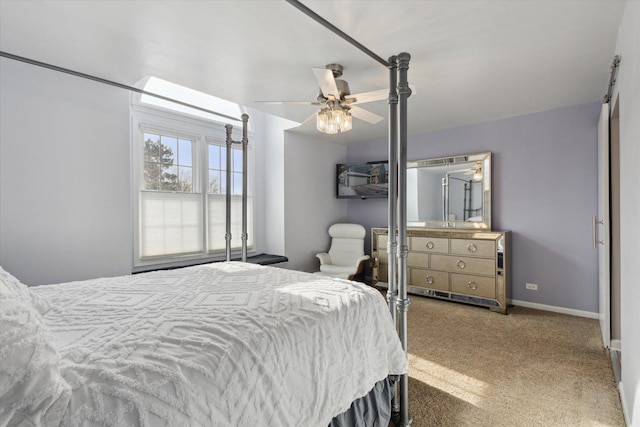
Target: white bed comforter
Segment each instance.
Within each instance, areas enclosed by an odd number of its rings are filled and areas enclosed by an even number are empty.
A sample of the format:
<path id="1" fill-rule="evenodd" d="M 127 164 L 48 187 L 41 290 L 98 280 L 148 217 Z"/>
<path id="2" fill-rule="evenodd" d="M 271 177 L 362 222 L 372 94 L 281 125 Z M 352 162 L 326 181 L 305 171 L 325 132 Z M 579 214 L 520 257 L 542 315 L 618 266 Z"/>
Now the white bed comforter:
<path id="1" fill-rule="evenodd" d="M 231 262 L 137 275 L 37 287 L 32 290 L 49 301 L 52 308 L 43 317 L 62 358 L 61 374 L 72 387 L 72 395 L 63 425 L 224 426 L 326 426 L 333 417 L 347 409 L 352 401 L 366 394 L 376 382 L 389 375 L 407 373 L 408 366 L 385 302 L 380 293 L 366 285 L 283 269 Z"/>

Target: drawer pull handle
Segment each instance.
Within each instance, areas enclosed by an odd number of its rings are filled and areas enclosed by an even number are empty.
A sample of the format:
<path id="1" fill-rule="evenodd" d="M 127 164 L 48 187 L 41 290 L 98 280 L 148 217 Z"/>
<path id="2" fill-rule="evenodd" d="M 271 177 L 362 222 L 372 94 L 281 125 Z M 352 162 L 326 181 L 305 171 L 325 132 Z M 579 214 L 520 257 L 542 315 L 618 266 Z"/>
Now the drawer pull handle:
<path id="1" fill-rule="evenodd" d="M 477 246 L 474 244 L 472 243 L 468 245 L 467 248 L 471 253 L 472 251 L 472 253 L 477 251 Z"/>
<path id="2" fill-rule="evenodd" d="M 458 260 L 457 263 L 457 267 L 461 269 L 464 269 L 466 266 L 465 262 L 462 260 Z"/>
<path id="3" fill-rule="evenodd" d="M 426 277 L 426 282 L 429 284 L 433 284 L 435 281 L 434 277 L 430 275 Z"/>
<path id="4" fill-rule="evenodd" d="M 468 283 L 468 287 L 473 290 L 476 290 L 478 287 L 477 283 L 472 281 L 469 281 Z"/>
<path id="5" fill-rule="evenodd" d="M 433 249 L 434 247 L 434 243 L 431 241 L 430 241 L 426 243 L 426 247 L 429 249 Z"/>

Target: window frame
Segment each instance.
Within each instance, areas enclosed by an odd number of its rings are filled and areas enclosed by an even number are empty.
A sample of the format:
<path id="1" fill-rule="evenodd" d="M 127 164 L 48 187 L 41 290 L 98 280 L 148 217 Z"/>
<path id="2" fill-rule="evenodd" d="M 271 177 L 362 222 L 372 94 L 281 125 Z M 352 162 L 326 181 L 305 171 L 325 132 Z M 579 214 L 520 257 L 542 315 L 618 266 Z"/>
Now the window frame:
<path id="1" fill-rule="evenodd" d="M 133 263 L 133 272 L 145 271 L 158 268 L 192 265 L 224 259 L 226 250 L 209 250 L 208 238 L 209 226 L 208 210 L 209 200 L 207 189 L 208 177 L 208 146 L 212 144 L 226 147 L 226 130 L 223 123 L 140 103 L 140 95 L 134 95 L 131 103 L 132 195 L 133 249 L 132 259 Z M 193 182 L 193 194 L 200 194 L 202 198 L 202 217 L 203 223 L 202 244 L 203 252 L 149 257 L 141 257 L 141 194 L 144 190 L 144 133 L 153 133 L 172 136 L 193 141 L 192 152 Z M 252 210 L 249 227 L 253 232 L 251 238 L 252 244 L 247 247 L 248 252 L 255 253 L 257 238 L 255 207 L 255 162 L 253 146 L 250 142 L 247 148 L 247 192 L 250 203 L 248 208 Z M 232 249 L 232 256 L 241 255 L 241 233 L 232 234 L 232 244 L 238 247 Z M 242 137 L 242 127 L 234 124 L 232 136 L 234 141 L 240 141 Z M 254 132 L 248 132 L 249 140 L 251 141 Z M 233 144 L 232 148 L 242 148 L 240 144 Z M 224 241 L 224 235 L 220 238 Z"/>

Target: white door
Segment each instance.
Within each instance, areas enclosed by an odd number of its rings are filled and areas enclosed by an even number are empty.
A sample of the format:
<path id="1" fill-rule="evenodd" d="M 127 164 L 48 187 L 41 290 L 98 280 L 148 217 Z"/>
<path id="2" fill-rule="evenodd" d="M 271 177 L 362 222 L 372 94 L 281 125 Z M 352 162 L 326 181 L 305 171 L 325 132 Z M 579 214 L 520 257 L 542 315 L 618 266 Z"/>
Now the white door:
<path id="1" fill-rule="evenodd" d="M 598 128 L 598 216 L 593 218 L 593 232 L 594 246 L 598 251 L 599 291 L 599 316 L 604 346 L 610 348 L 611 309 L 610 302 L 610 251 L 609 228 L 609 144 L 609 104 L 605 103 L 602 107 Z"/>

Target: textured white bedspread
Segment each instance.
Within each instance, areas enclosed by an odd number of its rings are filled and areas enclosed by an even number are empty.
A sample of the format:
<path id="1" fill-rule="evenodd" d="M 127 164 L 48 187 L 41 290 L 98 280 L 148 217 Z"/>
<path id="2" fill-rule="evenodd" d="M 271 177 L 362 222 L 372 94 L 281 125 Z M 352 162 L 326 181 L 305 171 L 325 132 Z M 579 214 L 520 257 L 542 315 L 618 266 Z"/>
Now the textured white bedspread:
<path id="1" fill-rule="evenodd" d="M 361 284 L 278 268 L 232 262 L 144 274 L 36 287 L 31 290 L 50 301 L 52 309 L 42 316 L 62 357 L 61 373 L 74 390 L 63 425 L 222 426 L 326 426 L 334 416 L 346 410 L 353 400 L 366 394 L 376 382 L 389 375 L 407 373 L 408 366 L 384 299 L 376 290 Z"/>

